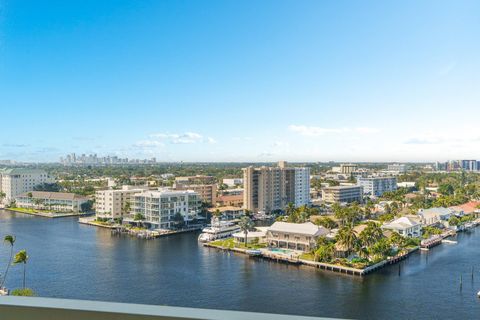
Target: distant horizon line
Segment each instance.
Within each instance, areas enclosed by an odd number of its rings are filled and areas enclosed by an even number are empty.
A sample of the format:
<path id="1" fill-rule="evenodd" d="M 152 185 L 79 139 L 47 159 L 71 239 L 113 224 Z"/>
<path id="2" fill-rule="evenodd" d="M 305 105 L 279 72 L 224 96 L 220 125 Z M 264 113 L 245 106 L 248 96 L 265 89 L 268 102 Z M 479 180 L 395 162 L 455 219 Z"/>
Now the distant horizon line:
<path id="1" fill-rule="evenodd" d="M 332 160 L 326 161 L 290 161 L 286 160 L 268 161 L 180 161 L 182 160 L 174 161 L 157 161 L 154 163 L 115 163 L 111 164 L 99 163 L 80 163 L 64 164 L 59 161 L 42 161 L 38 162 L 10 160 L 0 160 L 0 165 L 31 164 L 58 164 L 66 167 L 85 166 L 114 166 L 137 165 L 145 165 L 168 164 L 173 164 L 184 163 L 193 164 L 228 163 L 232 164 L 236 163 L 257 164 L 275 164 L 281 161 L 285 161 L 289 163 L 324 164 L 432 164 L 438 162 L 446 162 L 451 160 L 441 161 L 336 161 Z M 457 159 L 452 161 L 458 161 Z M 10 162 L 12 163 L 5 163 Z"/>

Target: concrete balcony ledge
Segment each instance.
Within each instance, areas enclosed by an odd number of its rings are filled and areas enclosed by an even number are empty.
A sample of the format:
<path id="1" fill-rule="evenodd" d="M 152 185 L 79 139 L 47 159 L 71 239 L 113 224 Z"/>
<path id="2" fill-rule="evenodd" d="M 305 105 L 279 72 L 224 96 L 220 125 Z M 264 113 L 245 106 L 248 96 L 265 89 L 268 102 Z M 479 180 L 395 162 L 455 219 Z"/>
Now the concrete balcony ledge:
<path id="1" fill-rule="evenodd" d="M 298 320 L 302 320 L 327 319 L 324 318 L 284 315 L 236 311 L 203 309 L 161 306 L 121 303 L 80 300 L 31 297 L 0 296 L 0 319 L 27 320 L 118 320 L 168 320 L 188 319 L 223 320 L 285 320 L 289 319 Z"/>

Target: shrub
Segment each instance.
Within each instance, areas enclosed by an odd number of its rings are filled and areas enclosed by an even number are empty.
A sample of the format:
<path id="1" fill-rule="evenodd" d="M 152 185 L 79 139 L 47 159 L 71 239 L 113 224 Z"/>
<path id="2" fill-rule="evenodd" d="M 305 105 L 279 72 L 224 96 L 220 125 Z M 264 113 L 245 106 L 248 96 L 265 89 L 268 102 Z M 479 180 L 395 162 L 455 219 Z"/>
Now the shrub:
<path id="1" fill-rule="evenodd" d="M 14 296 L 31 296 L 29 297 L 35 296 L 35 294 L 33 290 L 29 288 L 21 288 L 19 289 L 15 289 L 11 291 L 11 295 Z"/>

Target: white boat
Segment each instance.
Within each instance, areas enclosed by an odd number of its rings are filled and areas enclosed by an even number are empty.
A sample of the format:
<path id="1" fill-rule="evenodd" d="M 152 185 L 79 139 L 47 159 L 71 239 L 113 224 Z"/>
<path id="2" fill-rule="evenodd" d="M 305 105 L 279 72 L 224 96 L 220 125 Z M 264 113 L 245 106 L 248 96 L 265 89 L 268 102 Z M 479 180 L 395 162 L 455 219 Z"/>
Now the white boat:
<path id="1" fill-rule="evenodd" d="M 249 249 L 251 250 L 246 250 L 246 253 L 251 256 L 258 256 L 262 255 L 262 252 L 260 250 L 254 249 Z"/>
<path id="2" fill-rule="evenodd" d="M 480 299 L 480 291 L 477 293 L 477 297 L 479 297 Z"/>
<path id="3" fill-rule="evenodd" d="M 211 225 L 208 227 L 204 228 L 198 238 L 198 241 L 203 242 L 207 242 L 229 237 L 233 234 L 241 230 L 239 226 L 234 223 L 230 221 L 220 221 L 218 217 L 213 217 Z"/>

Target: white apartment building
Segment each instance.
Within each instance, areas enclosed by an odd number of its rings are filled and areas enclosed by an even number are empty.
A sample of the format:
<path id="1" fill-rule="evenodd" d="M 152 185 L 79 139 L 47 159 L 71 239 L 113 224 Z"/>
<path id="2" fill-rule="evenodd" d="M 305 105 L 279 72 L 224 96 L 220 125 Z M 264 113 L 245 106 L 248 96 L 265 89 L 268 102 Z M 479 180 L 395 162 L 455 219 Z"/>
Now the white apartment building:
<path id="1" fill-rule="evenodd" d="M 348 186 L 337 186 L 327 187 L 322 189 L 322 198 L 325 202 L 330 203 L 350 203 L 355 202 L 362 203 L 363 197 L 363 190 L 362 186 L 352 186 L 346 185 Z"/>
<path id="2" fill-rule="evenodd" d="M 294 201 L 295 206 L 298 207 L 310 204 L 310 168 L 303 167 L 305 168 L 294 168 L 295 172 L 295 179 L 294 192 L 295 196 Z"/>
<path id="3" fill-rule="evenodd" d="M 95 193 L 95 206 L 96 216 L 100 218 L 107 218 L 111 219 L 120 218 L 129 213 L 133 208 L 133 197 L 136 193 L 140 193 L 148 189 L 148 187 L 138 186 L 131 186 L 125 185 L 120 189 L 116 190 L 112 189 L 104 190 L 100 190 Z M 130 210 L 128 210 L 128 206 L 130 206 Z"/>
<path id="4" fill-rule="evenodd" d="M 89 198 L 72 193 L 56 192 L 34 191 L 30 191 L 20 195 L 15 198 L 16 206 L 22 208 L 31 208 L 38 209 L 61 212 L 78 212 L 82 211 L 82 204 L 87 203 Z"/>
<path id="5" fill-rule="evenodd" d="M 227 178 L 222 180 L 223 184 L 224 184 L 230 187 L 234 187 L 236 186 L 243 185 L 243 179 L 241 178 Z"/>
<path id="6" fill-rule="evenodd" d="M 132 215 L 141 214 L 144 218 L 144 222 L 150 225 L 151 229 L 170 229 L 173 225 L 176 214 L 181 214 L 186 223 L 197 217 L 198 213 L 200 212 L 201 202 L 200 196 L 195 192 L 191 190 L 174 191 L 169 189 L 160 189 L 156 191 L 145 191 L 135 194 L 134 198 Z M 133 220 L 131 216 L 128 221 Z"/>
<path id="7" fill-rule="evenodd" d="M 407 166 L 404 164 L 389 164 L 387 167 L 387 171 L 389 171 L 399 173 L 405 173 L 407 170 Z"/>
<path id="8" fill-rule="evenodd" d="M 357 182 L 358 185 L 363 187 L 363 192 L 365 195 L 376 196 L 376 197 L 381 196 L 385 192 L 389 192 L 397 190 L 397 179 L 394 177 L 358 177 Z"/>
<path id="9" fill-rule="evenodd" d="M 33 191 L 36 186 L 46 183 L 53 183 L 54 179 L 48 175 L 46 171 L 38 169 L 20 168 L 12 168 L 0 170 L 0 192 L 4 192 L 5 196 L 2 202 L 7 204 L 14 200 L 18 196 L 26 192 Z"/>

